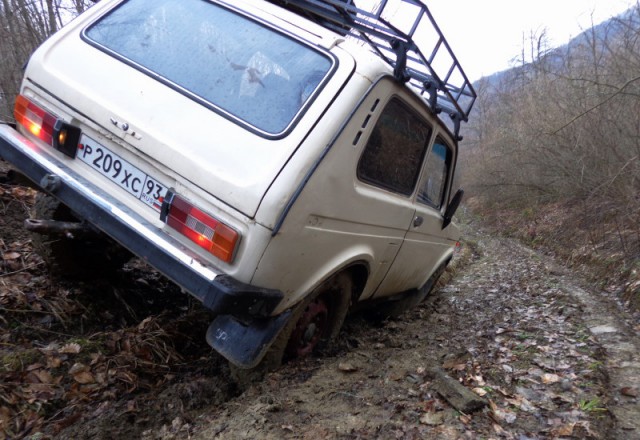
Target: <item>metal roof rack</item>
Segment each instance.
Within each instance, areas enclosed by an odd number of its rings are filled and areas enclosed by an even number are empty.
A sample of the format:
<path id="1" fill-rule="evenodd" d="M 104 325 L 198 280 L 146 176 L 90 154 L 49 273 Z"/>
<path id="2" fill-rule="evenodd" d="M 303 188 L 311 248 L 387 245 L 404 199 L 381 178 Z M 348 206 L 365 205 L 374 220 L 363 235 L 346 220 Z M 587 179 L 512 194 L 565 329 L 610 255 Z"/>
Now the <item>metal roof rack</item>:
<path id="1" fill-rule="evenodd" d="M 418 0 L 365 0 L 270 0 L 273 2 L 314 20 L 324 26 L 344 35 L 354 37 L 365 42 L 384 60 L 394 69 L 394 75 L 398 81 L 409 84 L 416 88 L 436 114 L 446 113 L 451 119 L 455 135 L 459 140 L 460 121 L 467 121 L 477 95 L 445 38 L 426 5 Z M 367 4 L 368 10 L 362 8 L 361 4 Z"/>

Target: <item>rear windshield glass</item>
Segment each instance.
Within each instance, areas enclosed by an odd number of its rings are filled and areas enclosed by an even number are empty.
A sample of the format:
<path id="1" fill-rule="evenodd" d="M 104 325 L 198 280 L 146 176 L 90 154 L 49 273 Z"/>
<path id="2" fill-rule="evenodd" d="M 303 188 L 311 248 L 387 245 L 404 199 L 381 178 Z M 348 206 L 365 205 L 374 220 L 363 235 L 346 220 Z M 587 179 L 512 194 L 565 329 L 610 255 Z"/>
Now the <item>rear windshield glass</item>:
<path id="1" fill-rule="evenodd" d="M 305 106 L 332 67 L 331 58 L 292 38 L 244 16 L 205 0 L 127 0 L 88 28 L 84 36 L 115 56 L 133 64 L 206 105 L 210 105 L 232 118 L 241 120 L 262 132 L 273 135 L 283 133 Z"/>

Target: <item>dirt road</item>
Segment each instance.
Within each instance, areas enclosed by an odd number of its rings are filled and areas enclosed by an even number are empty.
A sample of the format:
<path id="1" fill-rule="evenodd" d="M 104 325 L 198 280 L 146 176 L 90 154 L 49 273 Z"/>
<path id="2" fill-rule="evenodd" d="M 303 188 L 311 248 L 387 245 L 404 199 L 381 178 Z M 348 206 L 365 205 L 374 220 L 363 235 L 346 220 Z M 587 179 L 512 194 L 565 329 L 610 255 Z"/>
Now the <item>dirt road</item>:
<path id="1" fill-rule="evenodd" d="M 625 312 L 616 300 L 588 284 L 550 257 L 512 240 L 480 233 L 478 225 L 465 225 L 465 241 L 453 278 L 422 305 L 395 320 L 374 323 L 358 315 L 350 317 L 335 347 L 321 356 L 285 366 L 243 391 L 232 383 L 226 363 L 207 347 L 203 337 L 210 315 L 158 275 L 136 262 L 112 279 L 72 284 L 50 279 L 19 227 L 33 194 L 3 184 L 4 215 L 0 227 L 3 260 L 0 289 L 0 438 L 157 439 L 415 439 L 426 438 L 451 439 L 502 438 L 519 440 L 557 438 L 640 439 L 640 360 L 638 355 L 640 319 Z M 453 380 L 485 405 L 478 409 L 462 410 L 442 386 L 443 377 Z"/>
<path id="2" fill-rule="evenodd" d="M 313 439 L 336 438 L 429 438 L 448 439 L 504 438 L 511 439 L 567 438 L 640 439 L 640 408 L 637 397 L 639 372 L 637 321 L 625 314 L 614 300 L 582 286 L 579 278 L 560 267 L 549 257 L 533 251 L 513 241 L 474 233 L 467 229 L 475 254 L 450 282 L 422 306 L 397 320 L 374 327 L 354 317 L 343 334 L 342 349 L 332 356 L 311 360 L 300 366 L 287 366 L 244 394 L 193 419 L 193 438 L 294 438 Z M 466 415 L 452 408 L 433 387 L 429 371 L 434 365 L 442 366 L 449 375 L 487 400 L 487 408 Z"/>

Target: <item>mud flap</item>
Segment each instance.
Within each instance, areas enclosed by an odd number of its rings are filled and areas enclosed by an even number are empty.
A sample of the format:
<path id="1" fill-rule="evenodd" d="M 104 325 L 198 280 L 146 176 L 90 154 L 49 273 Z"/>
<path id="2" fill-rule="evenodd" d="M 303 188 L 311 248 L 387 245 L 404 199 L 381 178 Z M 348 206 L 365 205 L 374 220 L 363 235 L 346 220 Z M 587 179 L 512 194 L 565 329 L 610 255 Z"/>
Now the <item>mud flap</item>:
<path id="1" fill-rule="evenodd" d="M 206 338 L 209 345 L 237 367 L 250 369 L 258 365 L 277 336 L 289 320 L 292 312 L 289 310 L 273 318 L 253 319 L 247 323 L 239 320 L 231 315 L 220 315 L 216 317 L 207 330 Z"/>

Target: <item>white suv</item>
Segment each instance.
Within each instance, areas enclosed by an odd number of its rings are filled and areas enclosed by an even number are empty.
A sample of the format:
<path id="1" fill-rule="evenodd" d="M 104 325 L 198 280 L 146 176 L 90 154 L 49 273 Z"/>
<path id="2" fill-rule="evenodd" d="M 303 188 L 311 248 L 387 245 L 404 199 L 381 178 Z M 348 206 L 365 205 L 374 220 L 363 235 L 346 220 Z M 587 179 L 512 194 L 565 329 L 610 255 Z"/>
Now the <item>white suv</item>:
<path id="1" fill-rule="evenodd" d="M 416 0 L 381 2 L 330 0 L 232 0 L 103 0 L 44 43 L 31 57 L 15 107 L 16 129 L 0 124 L 0 155 L 43 190 L 28 228 L 46 235 L 38 243 L 52 270 L 91 274 L 96 270 L 117 267 L 129 257 L 114 241 L 149 263 L 211 309 L 216 316 L 207 333 L 207 341 L 239 368 L 278 364 L 283 356 L 302 356 L 336 336 L 348 310 L 356 304 L 373 304 L 388 312 L 422 301 L 450 260 L 460 232 L 450 221 L 463 193 L 452 190 L 461 121 L 466 121 L 476 95 L 425 5 Z"/>

